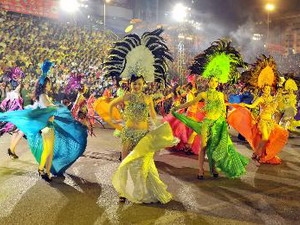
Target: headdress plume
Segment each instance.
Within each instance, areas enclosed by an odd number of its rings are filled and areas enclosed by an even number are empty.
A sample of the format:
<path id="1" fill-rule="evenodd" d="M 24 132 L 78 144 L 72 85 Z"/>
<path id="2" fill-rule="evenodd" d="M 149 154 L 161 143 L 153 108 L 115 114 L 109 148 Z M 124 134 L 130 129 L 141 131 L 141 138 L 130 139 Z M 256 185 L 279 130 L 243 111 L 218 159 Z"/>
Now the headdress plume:
<path id="1" fill-rule="evenodd" d="M 211 46 L 195 57 L 193 63 L 189 68 L 191 73 L 201 75 L 205 78 L 209 78 L 214 77 L 218 79 L 222 83 L 226 83 L 229 81 L 236 80 L 239 74 L 237 70 L 238 67 L 246 67 L 247 64 L 244 62 L 239 52 L 235 48 L 231 46 L 231 40 L 220 39 L 219 40 L 212 42 Z"/>
<path id="2" fill-rule="evenodd" d="M 125 36 L 122 40 L 115 43 L 113 47 L 109 52 L 109 54 L 104 64 L 105 77 L 109 76 L 117 78 L 118 80 L 125 79 L 130 79 L 131 75 L 142 76 L 148 82 L 166 82 L 166 78 L 165 75 L 168 67 L 167 60 L 173 61 L 172 55 L 170 53 L 168 48 L 165 43 L 164 39 L 160 36 L 164 29 L 160 28 L 155 30 L 151 32 L 146 32 L 140 37 L 136 34 L 130 34 Z"/>

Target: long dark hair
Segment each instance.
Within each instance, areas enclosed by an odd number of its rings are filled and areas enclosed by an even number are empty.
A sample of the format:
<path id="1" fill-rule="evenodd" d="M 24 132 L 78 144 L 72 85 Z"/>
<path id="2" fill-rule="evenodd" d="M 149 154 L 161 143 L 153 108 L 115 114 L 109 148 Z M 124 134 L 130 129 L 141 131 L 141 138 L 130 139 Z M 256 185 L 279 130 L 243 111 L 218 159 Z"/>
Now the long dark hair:
<path id="1" fill-rule="evenodd" d="M 47 91 L 45 90 L 47 83 L 51 82 L 50 78 L 47 77 L 43 80 L 45 81 L 41 84 L 39 81 L 39 79 L 36 85 L 35 92 L 34 91 L 35 99 L 38 100 L 39 100 L 39 96 Z"/>

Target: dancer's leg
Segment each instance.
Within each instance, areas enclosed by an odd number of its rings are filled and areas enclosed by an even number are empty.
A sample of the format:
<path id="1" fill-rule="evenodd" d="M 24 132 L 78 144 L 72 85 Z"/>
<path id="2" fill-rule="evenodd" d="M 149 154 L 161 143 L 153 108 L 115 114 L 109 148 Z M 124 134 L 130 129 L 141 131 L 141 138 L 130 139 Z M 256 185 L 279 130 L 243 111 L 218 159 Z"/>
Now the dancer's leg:
<path id="1" fill-rule="evenodd" d="M 43 146 L 43 150 L 39 166 L 39 170 L 44 170 L 45 166 L 46 167 L 46 171 L 50 173 L 50 169 L 52 164 L 53 151 L 54 143 L 54 130 L 51 128 L 45 127 L 42 131 Z"/>
<path id="2" fill-rule="evenodd" d="M 11 152 L 15 153 L 15 149 L 17 145 L 21 139 L 24 135 L 24 133 L 20 131 L 13 133 L 11 140 L 10 147 Z"/>

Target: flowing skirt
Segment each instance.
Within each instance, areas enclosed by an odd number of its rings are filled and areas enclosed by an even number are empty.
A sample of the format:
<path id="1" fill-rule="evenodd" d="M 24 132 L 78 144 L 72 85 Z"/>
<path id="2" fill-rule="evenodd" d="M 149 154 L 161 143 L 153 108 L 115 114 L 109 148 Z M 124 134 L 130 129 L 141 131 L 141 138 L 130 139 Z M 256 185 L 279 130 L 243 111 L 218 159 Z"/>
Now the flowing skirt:
<path id="1" fill-rule="evenodd" d="M 189 127 L 185 125 L 185 124 L 175 117 L 170 113 L 170 114 L 166 115 L 163 120 L 169 123 L 173 131 L 174 136 L 178 138 L 180 141 L 177 145 L 171 148 L 167 148 L 170 150 L 182 151 L 186 150 L 186 146 L 189 146 L 191 152 L 197 155 L 198 155 L 199 151 L 201 151 L 201 137 L 197 134 Z M 202 121 L 205 117 L 205 113 L 199 110 L 194 113 L 187 111 L 186 115 L 191 118 L 198 122 Z M 197 109 L 202 109 L 204 105 L 203 101 L 199 103 L 197 103 Z M 180 113 L 184 114 L 185 112 L 181 109 Z"/>
<path id="2" fill-rule="evenodd" d="M 167 186 L 160 180 L 158 172 L 154 162 L 154 156 L 155 152 L 166 147 L 169 147 L 177 144 L 178 140 L 173 136 L 172 131 L 168 123 L 164 123 L 156 129 L 147 133 L 138 143 L 128 156 L 123 160 L 112 178 L 112 183 L 119 195 L 126 198 L 130 201 L 136 203 L 149 203 L 156 202 L 167 203 L 172 199 L 172 195 L 166 190 Z"/>
<path id="3" fill-rule="evenodd" d="M 6 112 L 10 111 L 21 110 L 23 109 L 22 104 L 23 104 L 23 100 L 20 96 L 19 98 L 11 99 L 9 99 L 7 98 L 2 101 L 0 105 L 0 112 Z M 0 138 L 3 134 L 8 133 L 12 133 L 17 131 L 17 127 L 13 124 L 9 122 L 1 121 L 0 122 Z"/>
<path id="4" fill-rule="evenodd" d="M 206 150 L 207 156 L 209 161 L 210 171 L 213 172 L 213 165 L 217 168 L 215 169 L 222 171 L 227 177 L 234 178 L 238 177 L 244 174 L 246 171 L 245 167 L 249 163 L 249 159 L 237 152 L 234 147 L 229 135 L 228 130 L 227 124 L 224 118 L 221 117 L 215 121 L 206 119 L 202 122 L 197 122 L 179 113 L 173 112 L 173 115 L 195 131 L 199 134 L 201 134 L 201 129 L 203 124 L 206 123 L 206 125 L 210 127 L 210 132 L 208 138 Z"/>
<path id="5" fill-rule="evenodd" d="M 35 109 L 30 109 L 14 111 L 4 113 L 0 113 L 0 121 L 7 121 L 14 124 L 26 135 L 30 149 L 36 160 L 40 162 L 43 149 L 43 143 L 41 133 L 40 131 L 47 126 L 48 120 L 52 115 L 55 118 L 53 123 L 54 127 L 55 135 L 54 152 L 53 161 L 51 169 L 51 173 L 55 175 L 63 174 L 67 168 L 69 168 L 83 153 L 86 147 L 87 141 L 87 128 L 73 118 L 69 110 L 64 107 L 50 107 L 42 109 L 39 108 Z"/>
<path id="6" fill-rule="evenodd" d="M 243 107 L 236 105 L 232 105 L 235 109 L 229 114 L 227 119 L 229 124 L 241 134 L 243 135 L 250 145 L 254 152 L 255 152 L 258 146 L 261 141 L 261 134 L 259 130 L 258 125 L 256 121 L 249 110 Z M 277 164 L 281 164 L 281 160 L 277 155 L 283 148 L 287 142 L 289 136 L 288 131 L 284 130 L 280 125 L 275 124 L 274 128 L 271 132 L 268 142 L 266 144 L 264 151 L 264 155 L 260 158 L 260 162 L 262 163 Z"/>
<path id="7" fill-rule="evenodd" d="M 110 117 L 109 112 L 109 105 L 112 100 L 113 99 L 108 99 L 104 97 L 100 97 L 94 102 L 93 106 L 96 113 L 107 123 L 112 127 L 116 128 L 117 130 L 121 130 L 122 128 L 122 126 L 120 124 L 114 123 L 111 122 L 112 119 L 118 121 L 122 120 L 122 118 L 121 114 L 117 108 L 115 107 L 113 108 L 112 113 L 112 118 Z"/>

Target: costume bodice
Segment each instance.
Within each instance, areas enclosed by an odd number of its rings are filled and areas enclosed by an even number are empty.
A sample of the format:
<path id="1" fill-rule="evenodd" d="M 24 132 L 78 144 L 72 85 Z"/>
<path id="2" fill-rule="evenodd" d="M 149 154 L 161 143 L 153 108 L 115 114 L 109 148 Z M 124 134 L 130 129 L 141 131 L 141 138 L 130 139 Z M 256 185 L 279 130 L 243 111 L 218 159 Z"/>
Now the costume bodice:
<path id="1" fill-rule="evenodd" d="M 272 96 L 262 96 L 263 101 L 262 102 L 260 105 L 260 109 L 261 117 L 266 119 L 268 118 L 266 117 L 271 118 L 274 113 L 275 112 L 278 105 L 275 100 Z"/>
<path id="2" fill-rule="evenodd" d="M 224 102 L 223 101 L 220 97 L 219 92 L 215 90 L 209 90 L 206 92 L 206 96 L 204 110 L 209 114 L 217 114 L 223 111 L 224 106 Z"/>
<path id="3" fill-rule="evenodd" d="M 125 105 L 124 113 L 124 117 L 125 121 L 129 121 L 127 120 L 139 122 L 144 122 L 148 120 L 149 111 L 149 107 L 148 106 L 144 100 L 144 97 L 141 98 L 140 96 L 133 94 L 130 96 L 130 100 Z"/>

